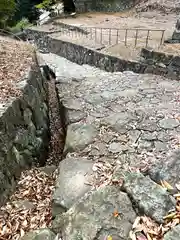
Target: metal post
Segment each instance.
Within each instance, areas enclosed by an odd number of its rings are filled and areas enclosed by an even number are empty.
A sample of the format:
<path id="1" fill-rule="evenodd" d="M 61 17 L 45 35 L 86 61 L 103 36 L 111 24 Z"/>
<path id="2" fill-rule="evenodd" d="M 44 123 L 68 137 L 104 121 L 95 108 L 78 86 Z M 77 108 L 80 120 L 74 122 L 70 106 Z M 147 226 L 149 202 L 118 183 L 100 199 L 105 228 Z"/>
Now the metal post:
<path id="1" fill-rule="evenodd" d="M 137 45 L 138 33 L 138 29 L 136 29 L 135 42 L 135 48 Z"/>
<path id="2" fill-rule="evenodd" d="M 109 29 L 109 46 L 111 43 L 111 29 Z"/>
<path id="3" fill-rule="evenodd" d="M 92 28 L 90 28 L 90 38 L 92 41 Z"/>
<path id="4" fill-rule="evenodd" d="M 150 31 L 149 29 L 147 34 L 146 41 L 146 48 L 148 45 L 149 39 L 149 35 Z"/>
<path id="5" fill-rule="evenodd" d="M 127 46 L 127 41 L 128 29 L 126 29 L 125 34 L 125 46 Z"/>
<path id="6" fill-rule="evenodd" d="M 118 39 L 119 41 L 118 37 L 119 39 L 119 30 L 117 28 L 116 40 L 116 44 L 118 44 Z"/>
<path id="7" fill-rule="evenodd" d="M 100 42 L 102 45 L 102 29 L 101 27 L 100 36 Z"/>
<path id="8" fill-rule="evenodd" d="M 164 38 L 165 30 L 162 30 L 162 34 L 161 38 L 160 45 L 162 45 L 164 41 Z"/>

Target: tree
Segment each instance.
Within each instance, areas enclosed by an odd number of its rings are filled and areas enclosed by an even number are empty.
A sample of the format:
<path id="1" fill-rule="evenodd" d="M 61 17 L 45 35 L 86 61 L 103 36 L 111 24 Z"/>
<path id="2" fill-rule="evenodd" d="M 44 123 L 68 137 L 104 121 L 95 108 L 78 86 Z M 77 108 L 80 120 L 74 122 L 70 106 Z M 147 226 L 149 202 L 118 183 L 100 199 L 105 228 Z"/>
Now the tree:
<path id="1" fill-rule="evenodd" d="M 43 0 L 43 2 L 37 5 L 36 4 L 36 8 L 40 9 L 49 10 L 50 6 L 53 4 L 53 0 Z"/>
<path id="2" fill-rule="evenodd" d="M 37 20 L 38 16 L 38 12 L 36 8 L 33 6 L 36 4 L 40 2 L 40 1 L 36 0 L 38 1 L 28 0 L 16 0 L 17 8 L 16 12 L 15 13 L 13 18 L 14 22 L 20 21 L 23 18 L 27 18 L 31 23 L 33 20 Z"/>
<path id="3" fill-rule="evenodd" d="M 15 0 L 0 0 L 0 28 L 5 28 L 6 26 L 7 21 L 12 17 L 16 9 L 16 5 Z"/>

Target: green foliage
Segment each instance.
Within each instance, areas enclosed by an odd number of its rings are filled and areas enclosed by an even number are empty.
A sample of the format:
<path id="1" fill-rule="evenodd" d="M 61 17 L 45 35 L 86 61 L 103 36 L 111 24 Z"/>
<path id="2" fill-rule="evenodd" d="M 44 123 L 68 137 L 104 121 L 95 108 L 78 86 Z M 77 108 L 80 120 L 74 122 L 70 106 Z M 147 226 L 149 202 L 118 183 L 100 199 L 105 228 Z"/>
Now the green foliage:
<path id="1" fill-rule="evenodd" d="M 14 33 L 20 32 L 22 28 L 23 29 L 27 27 L 31 26 L 31 25 L 28 19 L 26 18 L 21 18 L 23 19 L 18 22 L 17 23 L 16 25 L 10 28 L 10 31 Z"/>
<path id="2" fill-rule="evenodd" d="M 23 18 L 27 18 L 31 23 L 34 19 L 35 21 L 38 17 L 37 9 L 33 6 L 38 3 L 39 3 L 39 1 L 31 0 L 16 0 L 17 2 L 17 11 L 15 12 L 14 19 L 13 17 L 14 22 L 20 21 Z"/>
<path id="3" fill-rule="evenodd" d="M 15 10 L 16 5 L 14 0 L 0 0 L 0 10 L 1 14 L 12 14 Z"/>
<path id="4" fill-rule="evenodd" d="M 53 0 L 44 0 L 43 2 L 37 5 L 36 6 L 37 9 L 41 9 L 48 10 L 53 3 Z"/>
<path id="5" fill-rule="evenodd" d="M 0 0 L 0 28 L 5 28 L 8 20 L 11 18 L 14 13 L 16 9 L 16 5 L 15 0 Z"/>

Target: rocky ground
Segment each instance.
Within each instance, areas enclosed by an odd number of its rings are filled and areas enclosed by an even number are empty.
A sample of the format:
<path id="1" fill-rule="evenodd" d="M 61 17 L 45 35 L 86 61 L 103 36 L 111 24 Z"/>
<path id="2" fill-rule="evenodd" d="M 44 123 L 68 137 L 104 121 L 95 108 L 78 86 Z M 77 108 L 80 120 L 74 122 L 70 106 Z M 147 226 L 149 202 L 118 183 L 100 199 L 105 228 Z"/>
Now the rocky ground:
<path id="1" fill-rule="evenodd" d="M 128 239 L 140 239 L 141 234 L 143 239 L 179 239 L 175 236 L 179 233 L 179 226 L 168 230 L 179 223 L 178 203 L 175 203 L 179 196 L 173 194 L 178 193 L 179 185 L 179 134 L 180 130 L 179 113 L 179 96 L 180 86 L 179 82 L 167 79 L 159 76 L 135 74 L 131 72 L 115 73 L 108 73 L 86 65 L 80 66 L 67 60 L 52 54 L 39 55 L 40 59 L 51 67 L 57 76 L 56 81 L 60 100 L 66 110 L 67 132 L 64 154 L 64 159 L 59 166 L 59 173 L 53 198 L 53 217 L 55 217 L 52 228 L 56 233 L 62 234 L 63 239 L 112 239 Z M 148 218 L 143 218 L 144 214 Z"/>
<path id="2" fill-rule="evenodd" d="M 39 54 L 40 63 L 46 63 L 56 74 L 56 84 L 60 102 L 64 108 L 67 132 L 63 158 L 59 165 L 59 172 L 57 180 L 54 171 L 57 166 L 50 166 L 40 169 L 34 169 L 23 173 L 18 185 L 18 189 L 7 204 L 0 209 L 0 239 L 27 240 L 89 240 L 179 240 L 180 232 L 180 180 L 179 176 L 180 166 L 179 148 L 180 144 L 180 125 L 179 106 L 180 82 L 147 74 L 142 75 L 131 72 L 115 73 L 108 73 L 86 65 L 79 66 L 53 54 Z M 139 4 L 136 12 L 131 12 L 111 14 L 94 13 L 82 14 L 76 18 L 59 20 L 60 23 L 70 24 L 88 30 L 86 27 L 115 28 L 121 28 L 166 29 L 166 38 L 172 35 L 174 28 L 178 6 L 178 1 L 153 1 L 149 0 Z M 98 49 L 105 48 L 101 51 L 114 55 L 133 59 L 137 59 L 140 49 L 132 47 L 124 48 L 124 44 L 109 42 L 108 32 L 105 31 L 104 43 L 94 42 L 95 33 L 87 38 L 70 30 L 52 34 L 54 37 L 84 45 L 91 48 Z M 52 129 L 52 144 L 54 151 L 50 157 L 49 165 L 53 157 L 62 159 L 61 153 L 64 143 L 58 137 L 65 137 L 62 128 L 57 109 L 58 104 L 52 100 L 55 95 L 54 82 L 48 87 L 52 94 L 51 103 L 56 109 L 50 113 L 51 123 L 55 123 Z M 49 31 L 61 31 L 61 26 L 49 24 L 40 28 Z M 26 66 L 18 64 L 20 58 L 17 56 L 17 67 L 21 75 Z M 128 41 L 130 45 L 134 44 L 134 33 L 130 33 Z M 159 36 L 152 34 L 153 44 L 159 42 Z M 8 58 L 4 58 L 6 67 L 10 67 Z M 26 63 L 30 57 L 23 55 Z M 0 48 L 1 55 L 0 60 L 5 52 Z M 3 77 L 7 71 L 3 67 Z M 170 48 L 172 53 L 178 49 Z M 124 35 L 120 34 L 123 39 Z"/>

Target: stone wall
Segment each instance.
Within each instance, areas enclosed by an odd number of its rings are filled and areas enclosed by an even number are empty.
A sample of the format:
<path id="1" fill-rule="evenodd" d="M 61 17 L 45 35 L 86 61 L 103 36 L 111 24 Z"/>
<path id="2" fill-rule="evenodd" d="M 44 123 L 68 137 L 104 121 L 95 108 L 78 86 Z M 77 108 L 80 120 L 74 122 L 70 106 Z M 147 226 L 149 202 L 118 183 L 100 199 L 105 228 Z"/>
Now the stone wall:
<path id="1" fill-rule="evenodd" d="M 180 56 L 166 53 L 164 52 L 159 52 L 152 50 L 150 50 L 143 48 L 141 52 L 141 57 L 145 58 L 144 59 L 144 62 L 152 66 L 160 66 L 164 68 L 169 76 L 169 77 L 179 79 L 180 73 Z"/>
<path id="2" fill-rule="evenodd" d="M 117 57 L 111 56 L 89 48 L 69 42 L 64 41 L 59 39 L 56 39 L 51 36 L 49 32 L 38 31 L 33 29 L 27 29 L 26 32 L 28 38 L 33 40 L 39 48 L 46 52 L 50 52 L 56 54 L 65 58 L 71 61 L 81 65 L 86 64 L 97 67 L 103 70 L 110 72 L 114 72 L 121 71 L 119 72 L 128 71 L 132 71 L 136 73 L 148 73 L 152 74 L 166 76 L 175 79 L 179 79 L 179 75 L 165 67 L 161 65 L 156 65 L 145 62 L 141 62 L 122 59 Z"/>
<path id="3" fill-rule="evenodd" d="M 13 99 L 4 105 L 0 105 L 0 171 L 0 205 L 3 204 L 14 189 L 16 182 L 20 175 L 21 171 L 33 165 L 37 165 L 38 164 L 43 165 L 46 158 L 46 154 L 48 150 L 49 134 L 48 106 L 47 101 L 47 86 L 45 78 L 43 78 L 36 59 L 35 59 L 34 63 L 22 80 L 23 81 L 18 82 L 17 90 L 20 90 L 21 94 L 18 98 Z"/>
<path id="4" fill-rule="evenodd" d="M 80 0 L 76 0 L 75 3 L 77 11 L 78 12 L 98 11 L 113 12 L 115 12 L 122 11 L 131 7 L 135 5 L 135 2 L 131 0 L 83 0 L 85 1 Z"/>

